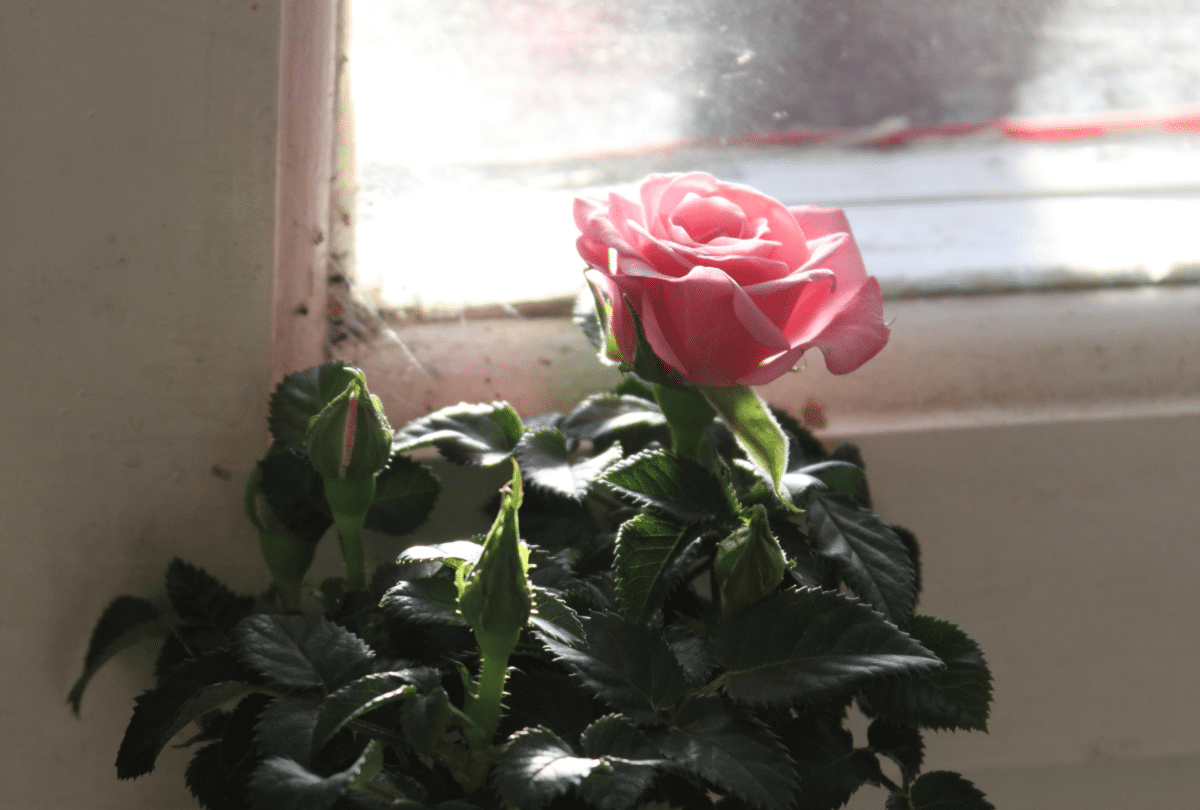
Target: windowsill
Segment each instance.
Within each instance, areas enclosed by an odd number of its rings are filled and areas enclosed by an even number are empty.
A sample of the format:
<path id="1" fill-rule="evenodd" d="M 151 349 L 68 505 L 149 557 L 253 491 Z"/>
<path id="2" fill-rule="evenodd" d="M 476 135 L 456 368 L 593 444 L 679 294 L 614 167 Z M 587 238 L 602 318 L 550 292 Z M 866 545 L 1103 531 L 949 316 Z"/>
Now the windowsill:
<path id="1" fill-rule="evenodd" d="M 839 377 L 827 373 L 818 352 L 808 354 L 806 371 L 787 375 L 760 390 L 768 400 L 798 414 L 808 402 L 819 434 L 842 436 L 947 428 L 1200 413 L 1200 285 L 1163 286 L 889 300 L 884 309 L 892 324 L 892 339 L 883 351 L 855 373 Z M 390 418 L 396 425 L 457 401 L 509 400 L 523 414 L 569 410 L 581 397 L 616 385 L 620 373 L 601 364 L 577 327 L 566 317 L 510 318 L 505 320 L 411 323 L 373 345 L 343 346 L 340 355 L 363 366 L 385 401 Z"/>

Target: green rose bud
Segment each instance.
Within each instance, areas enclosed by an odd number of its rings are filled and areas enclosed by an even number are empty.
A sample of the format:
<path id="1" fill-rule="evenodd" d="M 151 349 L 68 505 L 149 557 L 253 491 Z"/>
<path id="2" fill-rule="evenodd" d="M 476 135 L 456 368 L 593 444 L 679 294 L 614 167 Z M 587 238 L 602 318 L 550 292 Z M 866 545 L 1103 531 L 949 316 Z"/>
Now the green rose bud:
<path id="1" fill-rule="evenodd" d="M 460 611 L 473 630 L 484 656 L 502 654 L 506 657 L 516 645 L 521 629 L 526 626 L 532 607 L 531 589 L 527 576 L 529 548 L 520 542 L 517 513 L 522 501 L 521 471 L 513 461 L 514 475 L 509 489 L 504 494 L 500 511 L 485 540 L 483 551 L 478 562 L 463 579 L 458 602 Z"/>
<path id="2" fill-rule="evenodd" d="M 306 445 L 311 461 L 323 479 L 337 478 L 355 481 L 373 478 L 387 463 L 390 454 L 392 433 L 379 399 L 368 392 L 362 376 L 358 371 L 358 378 L 351 381 L 342 393 L 336 397 L 309 422 L 306 437 Z"/>
<path id="3" fill-rule="evenodd" d="M 301 587 L 303 578 L 314 558 L 316 545 L 297 538 L 276 516 L 261 489 L 262 475 L 261 467 L 256 465 L 247 485 L 245 493 L 245 507 L 247 515 L 258 532 L 260 545 L 266 563 L 279 594 L 284 610 L 299 611 L 301 606 Z"/>
<path id="4" fill-rule="evenodd" d="M 392 433 L 379 399 L 368 392 L 362 371 L 352 370 L 353 374 L 345 389 L 308 422 L 306 445 L 311 462 L 321 476 L 326 497 L 336 525 L 347 572 L 347 586 L 353 590 L 366 589 L 365 560 L 362 542 L 362 528 L 374 499 L 377 475 L 387 464 L 391 450 Z"/>
<path id="5" fill-rule="evenodd" d="M 782 549 L 770 530 L 765 508 L 760 504 L 751 508 L 748 523 L 718 544 L 714 565 L 718 585 L 723 602 L 723 612 L 731 613 L 761 599 L 775 591 L 783 577 L 786 563 Z"/>

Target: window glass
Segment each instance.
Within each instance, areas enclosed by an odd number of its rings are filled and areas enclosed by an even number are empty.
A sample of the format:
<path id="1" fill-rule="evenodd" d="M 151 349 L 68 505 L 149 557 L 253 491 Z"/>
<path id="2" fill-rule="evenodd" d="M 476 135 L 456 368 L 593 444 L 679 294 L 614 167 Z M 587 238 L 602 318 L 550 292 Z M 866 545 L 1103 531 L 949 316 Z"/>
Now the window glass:
<path id="1" fill-rule="evenodd" d="M 1200 7 L 1191 0 L 962 0 L 939 3 L 879 0 L 353 0 L 350 56 L 359 179 L 356 253 L 360 285 L 391 306 L 425 314 L 493 303 L 573 296 L 581 284 L 570 199 L 626 187 L 649 171 L 701 170 L 755 186 L 789 204 L 814 203 L 846 207 L 870 269 L 894 292 L 1071 283 L 1091 273 L 1122 281 L 1162 279 L 1200 266 L 1200 247 L 1190 235 L 1200 184 L 1200 116 L 1191 105 L 1200 103 Z M 1093 115 L 1078 132 L 1044 117 Z M 1027 127 L 979 124 L 1013 118 L 1034 121 Z"/>

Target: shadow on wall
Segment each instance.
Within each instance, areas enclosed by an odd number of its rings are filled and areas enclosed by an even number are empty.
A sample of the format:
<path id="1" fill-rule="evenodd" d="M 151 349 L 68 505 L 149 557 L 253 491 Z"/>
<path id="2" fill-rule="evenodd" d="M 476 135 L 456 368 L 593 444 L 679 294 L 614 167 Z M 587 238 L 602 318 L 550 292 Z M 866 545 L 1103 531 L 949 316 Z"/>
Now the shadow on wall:
<path id="1" fill-rule="evenodd" d="M 988 120 L 1003 116 L 1014 108 L 1014 91 L 1028 72 L 1040 26 L 1060 0 L 943 0 L 927 3 L 904 0 L 784 0 L 780 2 L 711 0 L 701 23 L 709 41 L 695 68 L 710 79 L 694 108 L 693 135 L 716 136 L 804 127 L 855 127 L 872 125 L 891 117 L 903 116 L 909 125 Z"/>

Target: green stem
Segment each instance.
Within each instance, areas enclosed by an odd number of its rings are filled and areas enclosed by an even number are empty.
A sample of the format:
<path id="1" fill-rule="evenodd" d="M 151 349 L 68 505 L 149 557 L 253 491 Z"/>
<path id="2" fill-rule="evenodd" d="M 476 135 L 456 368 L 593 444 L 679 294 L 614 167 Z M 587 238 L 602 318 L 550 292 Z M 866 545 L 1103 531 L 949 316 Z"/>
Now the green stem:
<path id="1" fill-rule="evenodd" d="M 502 708 L 502 701 L 507 674 L 509 656 L 515 646 L 506 648 L 481 649 L 480 671 L 476 694 L 469 702 L 466 708 L 466 713 L 475 724 L 477 728 L 467 728 L 463 731 L 473 751 L 481 751 L 489 747 L 498 727 Z"/>
<path id="2" fill-rule="evenodd" d="M 342 521 L 336 521 L 338 525 L 338 532 L 341 549 L 346 571 L 346 584 L 347 590 L 366 590 L 365 557 L 361 529 L 361 523 L 356 524 L 347 520 L 344 526 Z"/>
<path id="3" fill-rule="evenodd" d="M 363 525 L 375 494 L 375 477 L 357 480 L 350 480 L 339 478 L 323 478 L 326 499 L 331 509 L 337 529 L 346 570 L 347 590 L 366 590 L 365 557 L 362 536 Z"/>
<path id="4" fill-rule="evenodd" d="M 712 422 L 716 413 L 701 392 L 693 388 L 680 389 L 654 384 L 653 389 L 655 397 L 667 421 L 671 434 L 674 452 L 683 457 L 703 462 L 705 431 Z"/>

